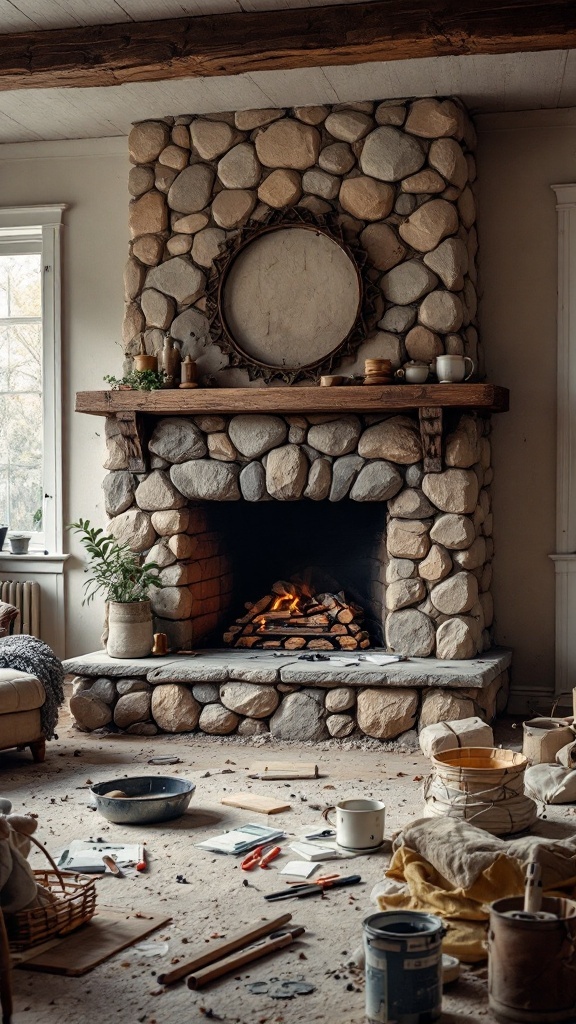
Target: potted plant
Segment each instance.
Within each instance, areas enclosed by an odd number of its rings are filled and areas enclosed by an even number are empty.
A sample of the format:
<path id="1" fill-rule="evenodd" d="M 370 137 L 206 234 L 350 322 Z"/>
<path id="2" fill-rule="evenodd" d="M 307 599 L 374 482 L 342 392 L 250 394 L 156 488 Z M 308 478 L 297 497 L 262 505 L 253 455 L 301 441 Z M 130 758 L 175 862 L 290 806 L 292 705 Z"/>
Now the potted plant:
<path id="1" fill-rule="evenodd" d="M 151 588 L 161 588 L 163 584 L 159 578 L 159 566 L 154 562 L 143 562 L 127 545 L 119 543 L 100 528 L 92 527 L 89 520 L 80 519 L 68 528 L 78 534 L 91 562 L 85 571 L 90 574 L 84 585 L 86 595 L 82 604 L 89 604 L 99 592 L 104 595 L 107 606 L 107 627 L 106 650 L 110 657 L 119 658 L 145 657 L 151 652 L 153 644 L 152 612 L 149 597 Z"/>
<path id="2" fill-rule="evenodd" d="M 151 391 L 160 389 L 164 386 L 166 375 L 165 370 L 158 370 L 146 369 L 144 370 L 133 370 L 121 378 L 117 378 L 111 375 L 106 375 L 102 378 L 110 385 L 113 390 L 129 389 L 134 390 Z"/>
<path id="3" fill-rule="evenodd" d="M 31 537 L 30 533 L 18 531 L 12 531 L 8 533 L 8 538 L 10 542 L 11 550 L 12 554 L 22 555 L 27 554 Z"/>

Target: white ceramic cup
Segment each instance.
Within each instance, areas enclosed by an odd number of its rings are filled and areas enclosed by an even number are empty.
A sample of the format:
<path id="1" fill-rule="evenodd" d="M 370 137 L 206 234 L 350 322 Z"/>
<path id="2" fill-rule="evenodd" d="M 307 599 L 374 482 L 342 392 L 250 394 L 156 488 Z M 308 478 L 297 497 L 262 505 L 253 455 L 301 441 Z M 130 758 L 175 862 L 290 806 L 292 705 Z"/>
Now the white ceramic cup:
<path id="1" fill-rule="evenodd" d="M 395 377 L 404 379 L 406 383 L 413 383 L 417 384 L 426 382 L 430 371 L 430 366 L 426 364 L 413 362 L 409 362 L 395 372 Z"/>
<path id="2" fill-rule="evenodd" d="M 336 828 L 336 841 L 338 845 L 345 849 L 357 851 L 375 849 L 382 844 L 384 836 L 385 812 L 385 806 L 381 801 L 370 799 L 347 799 L 341 801 L 334 807 L 328 808 L 324 813 L 326 820 Z M 335 811 L 335 822 L 329 816 L 331 811 Z"/>
<path id="3" fill-rule="evenodd" d="M 457 382 L 461 382 L 469 379 L 474 372 L 474 362 L 468 357 L 452 354 L 437 355 L 435 366 L 438 379 L 440 383 Z"/>

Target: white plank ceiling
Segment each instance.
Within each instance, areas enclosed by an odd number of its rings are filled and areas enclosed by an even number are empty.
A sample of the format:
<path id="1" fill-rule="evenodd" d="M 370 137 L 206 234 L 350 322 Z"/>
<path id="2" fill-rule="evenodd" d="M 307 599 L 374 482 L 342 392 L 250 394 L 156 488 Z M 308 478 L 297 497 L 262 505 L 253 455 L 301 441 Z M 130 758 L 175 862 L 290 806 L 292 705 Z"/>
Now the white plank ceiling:
<path id="1" fill-rule="evenodd" d="M 170 114 L 201 113 L 266 106 L 286 106 L 422 95 L 459 95 L 475 113 L 576 106 L 576 51 L 557 50 L 533 53 L 444 57 L 281 71 L 267 71 L 231 76 L 187 79 L 92 88 L 21 90 L 0 93 L 0 143 L 126 135 L 133 121 Z M 337 4 L 346 0 L 56 0 L 0 0 L 0 35 L 13 32 L 190 16 Z"/>

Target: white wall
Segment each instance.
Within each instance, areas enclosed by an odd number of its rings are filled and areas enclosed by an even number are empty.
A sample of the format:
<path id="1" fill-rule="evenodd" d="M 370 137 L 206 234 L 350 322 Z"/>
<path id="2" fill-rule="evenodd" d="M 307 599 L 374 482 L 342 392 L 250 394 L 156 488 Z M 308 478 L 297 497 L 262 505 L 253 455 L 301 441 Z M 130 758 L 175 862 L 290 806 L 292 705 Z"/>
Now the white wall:
<path id="1" fill-rule="evenodd" d="M 556 214 L 551 184 L 576 180 L 576 109 L 482 116 L 478 119 L 479 219 L 481 283 L 480 321 L 489 379 L 511 388 L 511 412 L 494 418 L 494 492 L 496 553 L 494 591 L 499 642 L 514 647 L 514 686 L 524 689 L 554 689 L 554 572 L 547 555 L 555 549 Z M 2 205 L 67 201 L 64 265 L 64 379 L 65 522 L 81 516 L 104 522 L 100 485 L 104 452 L 103 421 L 73 413 L 74 391 L 100 388 L 103 374 L 121 369 L 122 272 L 127 252 L 127 162 L 125 139 L 0 146 L 0 195 Z M 101 623 L 101 608 L 81 609 L 82 572 L 76 558 L 68 567 L 68 654 L 97 649 Z"/>
<path id="2" fill-rule="evenodd" d="M 64 523 L 83 517 L 104 525 L 105 519 L 100 484 L 104 474 L 104 420 L 73 413 L 75 391 L 105 388 L 102 378 L 105 373 L 120 373 L 122 364 L 121 327 L 123 308 L 123 271 L 128 245 L 127 212 L 128 208 L 127 177 L 129 165 L 125 138 L 46 143 L 29 143 L 0 146 L 0 205 L 9 206 L 48 203 L 67 203 L 63 244 L 63 424 L 64 464 Z M 102 605 L 81 608 L 83 575 L 78 557 L 82 551 L 75 538 L 65 537 L 73 556 L 66 565 L 67 595 L 67 655 L 98 649 L 102 623 Z"/>
<path id="3" fill-rule="evenodd" d="M 555 550 L 557 246 L 557 219 L 552 184 L 576 181 L 576 109 L 482 116 L 476 120 L 479 131 L 478 155 L 480 268 L 482 295 L 479 311 L 488 378 L 511 389 L 511 412 L 494 417 L 494 533 L 496 546 L 494 592 L 498 641 L 514 648 L 513 679 L 515 689 L 554 690 L 554 566 L 547 556 Z"/>

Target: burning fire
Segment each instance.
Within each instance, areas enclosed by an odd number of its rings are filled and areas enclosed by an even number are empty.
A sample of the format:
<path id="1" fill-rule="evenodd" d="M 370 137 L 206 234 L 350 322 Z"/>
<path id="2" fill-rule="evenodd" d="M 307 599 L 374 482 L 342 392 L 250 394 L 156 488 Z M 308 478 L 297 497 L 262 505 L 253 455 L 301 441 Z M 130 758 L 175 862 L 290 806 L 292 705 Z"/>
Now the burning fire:
<path id="1" fill-rule="evenodd" d="M 300 597 L 292 593 L 277 596 L 269 610 L 271 612 L 283 612 L 287 618 L 296 613 L 301 611 Z M 263 615 L 256 620 L 258 624 L 258 632 L 262 632 L 266 630 L 268 623 L 267 615 Z"/>
<path id="2" fill-rule="evenodd" d="M 274 611 L 281 610 L 286 611 L 289 615 L 299 610 L 300 598 L 296 595 L 292 594 L 288 594 L 277 597 L 272 606 L 271 610 Z"/>

